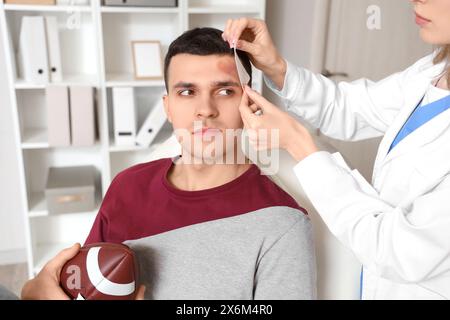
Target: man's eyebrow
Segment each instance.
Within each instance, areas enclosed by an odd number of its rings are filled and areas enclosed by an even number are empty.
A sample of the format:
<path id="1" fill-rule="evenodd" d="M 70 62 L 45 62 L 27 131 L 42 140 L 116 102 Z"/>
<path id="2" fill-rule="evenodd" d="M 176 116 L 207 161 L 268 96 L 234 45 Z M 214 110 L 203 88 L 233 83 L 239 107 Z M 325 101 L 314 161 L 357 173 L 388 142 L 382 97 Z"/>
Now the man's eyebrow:
<path id="1" fill-rule="evenodd" d="M 219 82 L 214 82 L 212 86 L 215 87 L 238 87 L 242 86 L 238 83 L 233 81 L 217 81 Z"/>
<path id="2" fill-rule="evenodd" d="M 211 86 L 216 88 L 219 87 L 238 87 L 242 86 L 238 83 L 234 81 L 216 81 L 218 82 L 213 82 Z M 174 89 L 181 88 L 186 88 L 188 89 L 197 87 L 197 85 L 193 83 L 189 82 L 177 82 L 173 87 Z"/>
<path id="3" fill-rule="evenodd" d="M 197 86 L 193 83 L 185 82 L 179 82 L 177 83 L 172 87 L 176 89 L 177 88 L 193 88 Z"/>

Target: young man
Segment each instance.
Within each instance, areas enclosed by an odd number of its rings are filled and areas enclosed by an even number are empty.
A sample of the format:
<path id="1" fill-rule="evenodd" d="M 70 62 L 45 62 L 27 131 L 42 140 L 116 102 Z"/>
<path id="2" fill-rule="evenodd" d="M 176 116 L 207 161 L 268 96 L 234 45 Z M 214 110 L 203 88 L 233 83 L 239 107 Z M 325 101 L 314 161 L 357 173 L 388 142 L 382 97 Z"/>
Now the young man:
<path id="1" fill-rule="evenodd" d="M 164 98 L 165 110 L 182 146 L 182 156 L 177 159 L 164 159 L 135 166 L 122 172 L 115 177 L 106 195 L 86 243 L 106 242 L 125 243 L 136 252 L 140 264 L 141 280 L 146 287 L 145 299 L 313 299 L 316 293 L 315 262 L 311 224 L 305 212 L 293 199 L 259 171 L 257 167 L 247 161 L 238 161 L 240 149 L 236 145 L 237 137 L 225 135 L 226 130 L 242 130 L 243 124 L 238 108 L 244 91 L 240 85 L 233 52 L 221 38 L 221 31 L 209 28 L 187 31 L 171 44 L 165 60 L 165 73 L 167 94 Z M 251 66 L 247 56 L 241 55 L 244 64 L 251 75 Z M 219 164 L 226 157 L 234 159 L 231 164 Z"/>

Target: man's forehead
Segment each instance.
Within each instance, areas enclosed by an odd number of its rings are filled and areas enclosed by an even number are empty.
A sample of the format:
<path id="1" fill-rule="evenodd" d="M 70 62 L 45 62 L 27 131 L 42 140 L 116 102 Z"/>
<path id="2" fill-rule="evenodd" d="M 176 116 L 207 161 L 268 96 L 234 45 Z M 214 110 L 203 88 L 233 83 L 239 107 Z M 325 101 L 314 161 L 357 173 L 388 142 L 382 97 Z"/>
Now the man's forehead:
<path id="1" fill-rule="evenodd" d="M 231 54 L 220 54 L 202 55 L 198 55 L 185 53 L 181 53 L 172 57 L 172 62 L 179 62 L 183 61 L 183 63 L 188 60 L 192 62 L 211 62 L 209 63 L 216 61 L 228 61 L 233 64 L 234 64 L 234 56 Z"/>
<path id="2" fill-rule="evenodd" d="M 234 57 L 230 55 L 212 55 L 202 56 L 186 54 L 180 54 L 173 57 L 168 71 L 170 80 L 173 83 L 182 81 L 187 82 L 197 82 L 207 80 L 210 82 L 237 81 L 239 80 Z"/>

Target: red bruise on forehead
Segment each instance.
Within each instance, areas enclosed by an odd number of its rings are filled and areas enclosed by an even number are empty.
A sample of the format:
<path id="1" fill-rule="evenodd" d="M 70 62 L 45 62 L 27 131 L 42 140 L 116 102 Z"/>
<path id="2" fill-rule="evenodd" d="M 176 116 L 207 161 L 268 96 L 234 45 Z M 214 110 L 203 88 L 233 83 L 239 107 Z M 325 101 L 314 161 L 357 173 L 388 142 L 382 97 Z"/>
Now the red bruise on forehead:
<path id="1" fill-rule="evenodd" d="M 237 76 L 237 70 L 236 65 L 234 60 L 226 59 L 221 59 L 217 62 L 217 66 L 219 70 L 223 71 L 223 72 L 233 76 Z"/>

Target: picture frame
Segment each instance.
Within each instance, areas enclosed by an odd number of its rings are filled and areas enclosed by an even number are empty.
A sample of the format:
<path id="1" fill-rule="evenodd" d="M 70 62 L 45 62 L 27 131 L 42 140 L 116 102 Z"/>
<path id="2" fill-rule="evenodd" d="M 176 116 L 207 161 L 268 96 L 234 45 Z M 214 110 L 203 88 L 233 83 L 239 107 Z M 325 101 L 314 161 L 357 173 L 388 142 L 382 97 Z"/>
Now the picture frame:
<path id="1" fill-rule="evenodd" d="M 133 62 L 134 71 L 134 75 L 135 79 L 140 80 L 159 80 L 163 79 L 163 63 L 161 45 L 160 41 L 150 40 L 141 40 L 139 41 L 131 41 Z"/>

